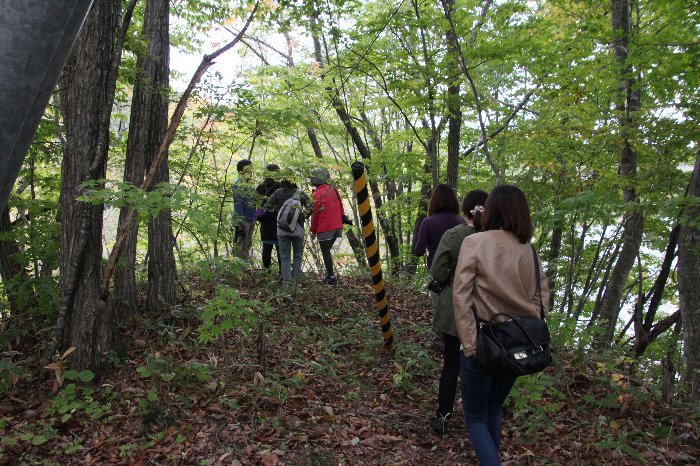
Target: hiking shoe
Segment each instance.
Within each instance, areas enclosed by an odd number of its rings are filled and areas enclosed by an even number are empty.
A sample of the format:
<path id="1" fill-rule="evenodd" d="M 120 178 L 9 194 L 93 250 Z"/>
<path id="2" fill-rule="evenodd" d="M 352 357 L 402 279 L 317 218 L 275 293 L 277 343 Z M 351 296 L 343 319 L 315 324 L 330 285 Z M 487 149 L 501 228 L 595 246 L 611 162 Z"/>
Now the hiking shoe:
<path id="1" fill-rule="evenodd" d="M 329 275 L 331 276 L 326 276 L 326 277 L 323 281 L 324 284 L 335 285 L 337 282 L 336 277 L 333 275 Z"/>
<path id="2" fill-rule="evenodd" d="M 437 413 L 435 418 L 430 422 L 430 426 L 433 431 L 439 434 L 444 435 L 448 432 L 448 422 L 450 414 L 443 416 L 439 413 Z"/>

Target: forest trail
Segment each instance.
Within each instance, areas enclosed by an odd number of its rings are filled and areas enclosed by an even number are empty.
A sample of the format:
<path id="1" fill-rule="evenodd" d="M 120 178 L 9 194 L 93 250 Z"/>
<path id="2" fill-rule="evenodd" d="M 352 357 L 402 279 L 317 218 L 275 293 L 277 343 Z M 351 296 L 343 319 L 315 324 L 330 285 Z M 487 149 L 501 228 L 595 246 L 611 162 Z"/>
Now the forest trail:
<path id="1" fill-rule="evenodd" d="M 476 464 L 460 418 L 452 420 L 448 434 L 439 437 L 427 426 L 435 407 L 441 355 L 431 348 L 430 310 L 428 297 L 414 287 L 387 285 L 396 349 L 393 354 L 384 350 L 372 292 L 367 278 L 345 278 L 334 288 L 306 278 L 292 298 L 279 293 L 278 283 L 260 271 L 217 283 L 240 292 L 240 303 L 267 302 L 270 312 L 263 322 L 264 345 L 260 345 L 258 325 L 249 332 L 231 331 L 205 345 L 198 341 L 199 314 L 215 300 L 215 281 L 190 280 L 191 298 L 166 315 L 135 318 L 121 333 L 126 353 L 115 361 L 117 369 L 94 385 L 66 380 L 56 393 L 51 392 L 56 378 L 23 377 L 0 403 L 0 464 L 249 465 L 435 465 Z M 699 415 L 690 408 L 670 408 L 628 375 L 559 347 L 554 364 L 544 374 L 522 378 L 509 397 L 504 418 L 503 460 L 507 464 L 556 464 L 679 465 L 700 463 Z M 462 417 L 458 401 L 456 416 Z"/>

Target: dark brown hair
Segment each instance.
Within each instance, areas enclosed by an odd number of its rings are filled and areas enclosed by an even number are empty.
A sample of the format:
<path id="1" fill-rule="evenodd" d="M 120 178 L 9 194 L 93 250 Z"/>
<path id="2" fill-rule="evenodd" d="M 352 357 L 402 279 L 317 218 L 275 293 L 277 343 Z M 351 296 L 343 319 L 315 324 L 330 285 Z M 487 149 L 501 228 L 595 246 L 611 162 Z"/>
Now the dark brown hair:
<path id="1" fill-rule="evenodd" d="M 297 184 L 285 178 L 285 179 L 280 180 L 280 187 L 284 189 L 296 189 L 298 188 Z"/>
<path id="2" fill-rule="evenodd" d="M 246 159 L 241 159 L 243 160 L 238 161 L 236 166 L 237 170 L 237 172 L 241 172 L 248 166 L 252 165 L 252 163 L 250 160 Z"/>
<path id="3" fill-rule="evenodd" d="M 485 205 L 482 219 L 482 223 L 485 230 L 495 230 L 500 229 L 511 232 L 518 238 L 521 243 L 526 243 L 531 239 L 533 232 L 533 227 L 527 201 L 521 190 L 515 186 L 511 185 L 501 185 L 494 188 L 489 195 Z"/>
<path id="4" fill-rule="evenodd" d="M 473 214 L 470 212 L 477 206 L 481 206 L 483 209 L 489 194 L 482 190 L 470 190 L 462 202 L 462 210 L 466 217 L 472 220 L 475 229 L 478 231 L 482 231 L 482 212 L 477 212 Z"/>
<path id="5" fill-rule="evenodd" d="M 440 184 L 433 190 L 428 207 L 428 217 L 441 212 L 451 212 L 457 214 L 459 213 L 459 206 L 457 198 L 452 188 L 445 184 Z"/>

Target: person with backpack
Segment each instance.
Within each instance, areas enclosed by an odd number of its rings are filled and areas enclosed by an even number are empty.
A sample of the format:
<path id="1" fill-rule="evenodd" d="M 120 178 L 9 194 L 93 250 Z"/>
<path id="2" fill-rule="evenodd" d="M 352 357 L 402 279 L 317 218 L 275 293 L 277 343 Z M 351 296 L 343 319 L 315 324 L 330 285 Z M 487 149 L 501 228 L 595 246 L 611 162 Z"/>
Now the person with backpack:
<path id="1" fill-rule="evenodd" d="M 298 278 L 302 264 L 305 235 L 304 225 L 306 216 L 311 209 L 311 203 L 308 196 L 298 188 L 296 184 L 284 178 L 280 183 L 280 188 L 273 193 L 263 206 L 264 214 L 258 218 L 264 220 L 271 218 L 276 219 L 278 248 L 281 266 L 281 278 L 284 283 Z"/>
<path id="2" fill-rule="evenodd" d="M 457 332 L 454 316 L 452 295 L 454 274 L 462 242 L 468 236 L 481 230 L 481 214 L 488 196 L 487 192 L 480 190 L 472 190 L 467 193 L 462 204 L 462 210 L 467 218 L 467 224 L 461 224 L 446 231 L 442 236 L 432 262 L 431 273 L 434 283 L 433 287 L 438 293 L 438 301 L 433 314 L 433 328 L 443 335 L 444 346 L 443 353 L 443 362 L 438 391 L 438 408 L 435 416 L 430 423 L 432 430 L 440 434 L 446 434 L 448 426 L 448 421 L 451 417 L 453 412 L 455 396 L 460 368 L 460 342 Z"/>
<path id="3" fill-rule="evenodd" d="M 249 260 L 256 217 L 255 193 L 251 185 L 252 173 L 252 162 L 246 159 L 242 159 L 237 164 L 238 177 L 232 185 L 234 207 L 233 216 L 233 225 L 235 229 L 235 242 L 237 246 L 236 255 L 245 260 Z"/>
<path id="4" fill-rule="evenodd" d="M 278 266 L 282 269 L 279 255 L 277 233 L 277 225 L 276 218 L 269 216 L 264 220 L 260 217 L 264 214 L 264 210 L 258 210 L 257 214 L 260 225 L 260 234 L 262 246 L 262 259 L 263 267 L 268 270 L 270 269 L 272 257 L 272 249 L 276 250 Z M 269 174 L 262 183 L 257 186 L 256 191 L 259 197 L 260 201 L 259 205 L 264 205 L 271 195 L 280 187 L 280 183 L 276 177 L 274 177 L 274 173 L 279 171 L 280 167 L 277 164 L 269 163 L 266 168 Z"/>
<path id="5" fill-rule="evenodd" d="M 336 239 L 342 237 L 342 226 L 349 221 L 345 215 L 343 204 L 337 190 L 329 184 L 330 174 L 325 168 L 319 167 L 310 171 L 310 183 L 315 187 L 312 194 L 313 200 L 313 210 L 310 229 L 312 239 L 318 239 L 326 271 L 326 276 L 322 283 L 333 285 L 337 283 L 331 250 Z"/>

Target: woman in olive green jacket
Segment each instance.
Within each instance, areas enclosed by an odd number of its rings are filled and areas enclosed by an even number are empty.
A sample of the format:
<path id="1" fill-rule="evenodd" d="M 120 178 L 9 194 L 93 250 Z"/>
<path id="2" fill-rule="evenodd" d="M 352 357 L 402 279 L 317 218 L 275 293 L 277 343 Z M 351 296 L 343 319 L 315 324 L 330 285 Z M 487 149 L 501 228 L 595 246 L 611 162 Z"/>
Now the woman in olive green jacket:
<path id="1" fill-rule="evenodd" d="M 437 304 L 433 317 L 433 327 L 437 332 L 441 332 L 444 338 L 443 363 L 438 396 L 438 408 L 436 416 L 430 423 L 432 429 L 439 433 L 444 434 L 447 429 L 446 421 L 450 418 L 453 411 L 457 381 L 460 369 L 460 343 L 454 318 L 452 293 L 453 287 L 454 272 L 462 243 L 465 237 L 481 230 L 481 212 L 488 196 L 486 192 L 479 190 L 472 190 L 467 195 L 462 204 L 462 209 L 467 218 L 467 223 L 454 227 L 443 234 L 432 263 L 431 272 L 435 286 L 443 289 L 439 292 Z"/>

